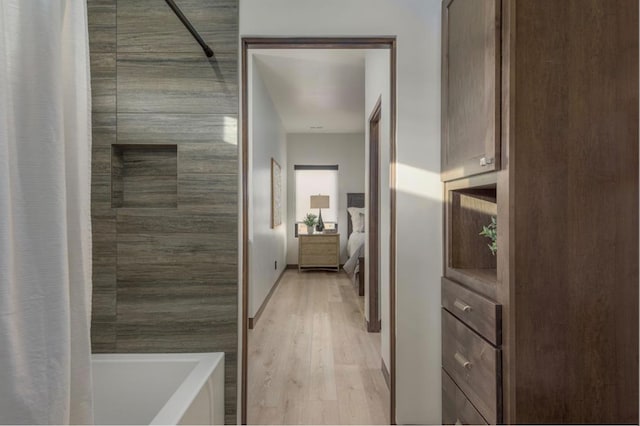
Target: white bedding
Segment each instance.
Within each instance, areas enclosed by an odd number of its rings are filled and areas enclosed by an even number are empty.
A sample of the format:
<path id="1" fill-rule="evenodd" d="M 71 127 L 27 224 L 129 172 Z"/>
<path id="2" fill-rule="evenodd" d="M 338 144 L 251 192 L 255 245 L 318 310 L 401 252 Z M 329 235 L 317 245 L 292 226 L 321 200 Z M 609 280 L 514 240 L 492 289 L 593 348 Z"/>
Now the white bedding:
<path id="1" fill-rule="evenodd" d="M 361 232 L 352 232 L 348 240 L 347 247 L 348 260 L 345 263 L 343 268 L 348 274 L 353 276 L 359 271 L 358 258 L 363 256 L 364 250 L 365 237 L 365 233 Z"/>

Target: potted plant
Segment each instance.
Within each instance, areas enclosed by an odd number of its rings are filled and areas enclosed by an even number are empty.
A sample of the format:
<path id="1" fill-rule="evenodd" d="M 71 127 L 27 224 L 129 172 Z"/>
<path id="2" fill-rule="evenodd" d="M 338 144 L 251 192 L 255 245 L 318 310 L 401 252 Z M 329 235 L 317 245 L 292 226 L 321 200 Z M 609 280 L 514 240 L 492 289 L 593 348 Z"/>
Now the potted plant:
<path id="1" fill-rule="evenodd" d="M 305 217 L 303 221 L 303 222 L 307 227 L 307 233 L 309 234 L 313 234 L 314 226 L 316 225 L 317 221 L 317 217 L 316 215 L 312 213 L 308 213 Z"/>
<path id="2" fill-rule="evenodd" d="M 493 256 L 495 256 L 497 249 L 497 240 L 496 242 L 497 234 L 497 226 L 496 217 L 491 217 L 491 222 L 488 226 L 483 226 L 482 230 L 479 235 L 489 238 L 491 242 L 488 246 Z"/>

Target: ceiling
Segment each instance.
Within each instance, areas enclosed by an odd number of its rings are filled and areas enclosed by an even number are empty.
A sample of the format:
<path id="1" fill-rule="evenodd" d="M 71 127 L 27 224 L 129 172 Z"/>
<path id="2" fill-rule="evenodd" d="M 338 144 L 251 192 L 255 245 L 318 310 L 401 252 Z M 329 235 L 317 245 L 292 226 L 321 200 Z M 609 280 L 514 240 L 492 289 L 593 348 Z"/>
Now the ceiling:
<path id="1" fill-rule="evenodd" d="M 287 133 L 363 133 L 365 122 L 365 50 L 290 49 L 286 50 L 257 50 L 252 52 L 256 67 L 262 78 L 282 121 Z"/>

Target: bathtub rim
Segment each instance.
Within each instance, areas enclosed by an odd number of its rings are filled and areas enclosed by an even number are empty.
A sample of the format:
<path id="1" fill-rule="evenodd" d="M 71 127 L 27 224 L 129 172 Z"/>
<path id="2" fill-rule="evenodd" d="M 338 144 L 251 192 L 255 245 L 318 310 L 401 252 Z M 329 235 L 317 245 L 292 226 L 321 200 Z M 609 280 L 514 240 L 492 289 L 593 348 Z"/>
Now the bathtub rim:
<path id="1" fill-rule="evenodd" d="M 177 425 L 185 414 L 190 405 L 183 402 L 186 401 L 193 402 L 200 391 L 218 366 L 224 369 L 224 352 L 208 352 L 204 353 L 106 353 L 92 354 L 92 361 L 97 361 L 117 363 L 132 362 L 152 362 L 157 361 L 196 362 L 195 366 L 178 386 L 151 421 L 149 425 Z"/>

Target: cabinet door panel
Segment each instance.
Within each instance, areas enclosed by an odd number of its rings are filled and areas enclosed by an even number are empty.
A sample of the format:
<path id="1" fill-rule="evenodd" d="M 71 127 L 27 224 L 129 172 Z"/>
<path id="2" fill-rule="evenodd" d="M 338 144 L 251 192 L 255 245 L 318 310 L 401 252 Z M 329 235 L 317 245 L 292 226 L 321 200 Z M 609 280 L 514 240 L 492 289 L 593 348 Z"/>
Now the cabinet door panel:
<path id="1" fill-rule="evenodd" d="M 500 86 L 500 0 L 446 0 L 443 8 L 442 91 L 442 178 L 445 181 L 492 171 L 499 169 L 500 155 Z"/>

